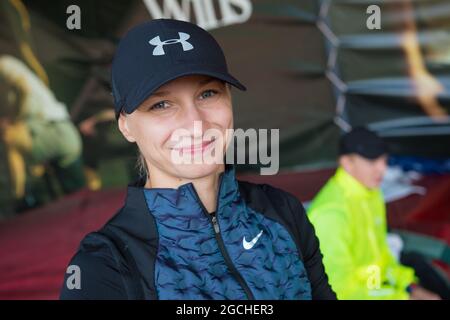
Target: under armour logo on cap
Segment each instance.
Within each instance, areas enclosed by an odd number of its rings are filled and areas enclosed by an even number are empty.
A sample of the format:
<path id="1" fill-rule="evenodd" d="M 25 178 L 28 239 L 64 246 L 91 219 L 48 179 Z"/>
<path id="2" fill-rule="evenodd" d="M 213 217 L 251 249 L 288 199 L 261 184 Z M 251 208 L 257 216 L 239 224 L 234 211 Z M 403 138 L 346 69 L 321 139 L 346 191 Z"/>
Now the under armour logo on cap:
<path id="1" fill-rule="evenodd" d="M 189 22 L 171 19 L 154 19 L 136 26 L 129 30 L 119 43 L 113 61 L 111 71 L 111 85 L 114 98 L 115 113 L 117 119 L 122 111 L 129 114 L 135 110 L 162 85 L 179 77 L 190 75 L 202 75 L 212 77 L 228 83 L 240 89 L 245 90 L 243 85 L 229 73 L 223 51 L 219 44 L 212 35 L 195 24 Z"/>
<path id="2" fill-rule="evenodd" d="M 153 51 L 153 56 L 156 56 L 165 55 L 164 46 L 165 45 L 169 45 L 179 43 L 182 45 L 183 51 L 188 51 L 193 49 L 194 48 L 192 44 L 187 41 L 190 37 L 190 35 L 186 33 L 180 32 L 178 32 L 179 38 L 177 39 L 170 39 L 163 41 L 161 41 L 160 36 L 157 36 L 153 38 L 148 42 L 155 47 Z"/>

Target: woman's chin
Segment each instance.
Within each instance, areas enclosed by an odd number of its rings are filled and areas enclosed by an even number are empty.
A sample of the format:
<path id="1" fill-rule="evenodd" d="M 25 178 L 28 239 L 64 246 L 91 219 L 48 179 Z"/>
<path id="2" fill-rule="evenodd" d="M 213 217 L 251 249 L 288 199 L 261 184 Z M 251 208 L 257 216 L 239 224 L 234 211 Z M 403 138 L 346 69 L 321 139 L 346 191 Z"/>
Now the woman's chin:
<path id="1" fill-rule="evenodd" d="M 215 174 L 219 172 L 223 171 L 224 164 L 219 164 L 213 163 L 215 164 L 184 164 L 176 165 L 175 171 L 176 169 L 177 174 L 180 178 L 189 179 L 196 179 L 204 177 Z"/>

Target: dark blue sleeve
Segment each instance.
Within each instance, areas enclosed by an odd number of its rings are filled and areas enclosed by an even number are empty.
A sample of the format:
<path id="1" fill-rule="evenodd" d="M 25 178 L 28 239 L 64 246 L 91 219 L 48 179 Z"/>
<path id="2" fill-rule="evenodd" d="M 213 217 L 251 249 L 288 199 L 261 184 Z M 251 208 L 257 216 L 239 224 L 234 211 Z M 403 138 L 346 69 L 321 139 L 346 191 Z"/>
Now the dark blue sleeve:
<path id="1" fill-rule="evenodd" d="M 127 299 L 127 295 L 120 271 L 117 269 L 115 261 L 105 252 L 101 251 L 79 251 L 72 259 L 65 275 L 64 280 L 60 294 L 60 299 L 65 300 L 99 300 L 106 299 L 110 300 Z"/>

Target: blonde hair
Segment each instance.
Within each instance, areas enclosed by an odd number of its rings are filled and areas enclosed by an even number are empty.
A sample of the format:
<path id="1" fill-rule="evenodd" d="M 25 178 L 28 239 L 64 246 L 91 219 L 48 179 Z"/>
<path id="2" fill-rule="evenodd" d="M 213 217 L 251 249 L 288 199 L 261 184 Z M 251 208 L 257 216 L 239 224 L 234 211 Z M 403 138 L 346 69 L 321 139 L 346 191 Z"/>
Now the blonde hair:
<path id="1" fill-rule="evenodd" d="M 138 171 L 139 176 L 144 178 L 147 179 L 148 179 L 149 172 L 145 158 L 141 152 L 142 151 L 138 150 L 138 156 L 136 166 L 136 168 Z"/>

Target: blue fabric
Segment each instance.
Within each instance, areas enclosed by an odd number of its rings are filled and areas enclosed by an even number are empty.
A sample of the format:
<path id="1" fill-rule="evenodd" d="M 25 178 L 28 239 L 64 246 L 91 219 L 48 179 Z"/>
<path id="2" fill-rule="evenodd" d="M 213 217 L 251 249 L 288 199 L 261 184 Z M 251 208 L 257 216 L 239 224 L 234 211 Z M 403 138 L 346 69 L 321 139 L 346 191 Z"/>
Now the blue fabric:
<path id="1" fill-rule="evenodd" d="M 428 158 L 413 156 L 389 156 L 389 166 L 399 166 L 405 171 L 416 171 L 425 174 L 441 174 L 450 173 L 450 159 L 438 159 Z"/>
<path id="2" fill-rule="evenodd" d="M 185 184 L 176 189 L 144 189 L 147 204 L 151 213 L 155 219 L 159 235 L 159 245 L 155 268 L 155 283 L 159 299 L 247 299 L 246 294 L 228 267 L 217 241 L 209 214 L 204 210 L 192 184 Z M 256 299 L 311 299 L 311 287 L 303 264 L 299 258 L 296 245 L 288 232 L 283 226 L 248 207 L 240 196 L 233 169 L 228 168 L 222 176 L 216 214 L 225 248 L 235 268 L 243 278 Z M 257 236 L 262 230 L 262 234 L 254 246 L 247 251 L 243 246 L 243 238 L 249 241 Z"/>

